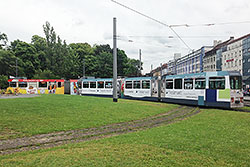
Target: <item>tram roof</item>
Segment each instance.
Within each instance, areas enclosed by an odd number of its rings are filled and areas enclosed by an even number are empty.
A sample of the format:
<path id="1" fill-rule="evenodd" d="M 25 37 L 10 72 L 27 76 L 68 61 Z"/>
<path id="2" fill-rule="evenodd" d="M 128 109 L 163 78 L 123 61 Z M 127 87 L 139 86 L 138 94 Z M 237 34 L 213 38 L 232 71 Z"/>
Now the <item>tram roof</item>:
<path id="1" fill-rule="evenodd" d="M 130 78 L 125 78 L 125 80 L 150 80 L 154 77 L 132 77 Z"/>
<path id="2" fill-rule="evenodd" d="M 114 79 L 112 78 L 91 78 L 87 79 L 81 79 L 78 81 L 111 81 Z"/>
<path id="3" fill-rule="evenodd" d="M 196 77 L 194 78 L 203 77 L 222 76 L 241 76 L 240 72 L 236 71 L 218 71 L 216 72 L 210 72 L 194 73 L 188 74 L 176 75 L 172 75 L 162 77 L 164 78 L 170 78 L 168 79 L 177 78 L 185 78 Z"/>

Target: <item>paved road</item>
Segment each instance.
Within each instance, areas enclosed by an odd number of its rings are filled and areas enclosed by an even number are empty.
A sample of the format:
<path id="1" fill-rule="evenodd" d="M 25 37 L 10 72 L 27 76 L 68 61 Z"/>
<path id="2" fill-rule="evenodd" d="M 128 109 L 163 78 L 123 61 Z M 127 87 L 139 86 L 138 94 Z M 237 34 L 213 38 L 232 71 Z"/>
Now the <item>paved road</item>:
<path id="1" fill-rule="evenodd" d="M 22 94 L 18 95 L 0 95 L 0 99 L 4 99 L 17 98 L 27 98 L 41 96 L 38 94 Z"/>

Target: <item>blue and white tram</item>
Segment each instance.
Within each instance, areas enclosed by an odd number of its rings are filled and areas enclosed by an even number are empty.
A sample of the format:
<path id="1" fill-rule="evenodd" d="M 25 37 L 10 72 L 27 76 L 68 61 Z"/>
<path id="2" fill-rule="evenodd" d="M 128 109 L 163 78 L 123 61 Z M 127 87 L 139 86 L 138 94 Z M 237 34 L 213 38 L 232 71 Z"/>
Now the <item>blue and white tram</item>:
<path id="1" fill-rule="evenodd" d="M 219 72 L 209 72 L 199 73 L 180 75 L 164 76 L 161 81 L 163 86 L 161 87 L 163 94 L 161 94 L 161 100 L 164 102 L 171 102 L 175 103 L 196 105 L 200 106 L 221 107 L 226 108 L 243 107 L 242 79 L 239 72 L 217 71 Z"/>
<path id="2" fill-rule="evenodd" d="M 108 97 L 113 95 L 113 89 L 112 78 L 103 78 L 101 79 L 82 79 L 78 81 L 81 84 L 79 90 L 79 94 L 82 95 L 99 96 L 104 96 L 102 97 L 108 96 Z"/>
<path id="3" fill-rule="evenodd" d="M 154 101 L 158 101 L 158 85 L 157 78 L 153 77 L 135 77 L 131 78 L 125 78 L 123 81 L 123 88 L 121 89 L 124 89 L 123 96 L 122 96 L 123 98 L 132 99 L 147 100 Z"/>

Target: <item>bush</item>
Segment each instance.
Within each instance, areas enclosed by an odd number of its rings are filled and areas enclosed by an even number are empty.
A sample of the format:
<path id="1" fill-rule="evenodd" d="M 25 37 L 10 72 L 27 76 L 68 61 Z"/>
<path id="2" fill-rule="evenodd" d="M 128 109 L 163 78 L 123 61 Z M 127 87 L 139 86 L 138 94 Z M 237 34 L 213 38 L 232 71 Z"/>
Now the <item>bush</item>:
<path id="1" fill-rule="evenodd" d="M 0 75 L 0 89 L 5 89 L 9 86 L 8 81 L 8 77 L 3 75 Z"/>

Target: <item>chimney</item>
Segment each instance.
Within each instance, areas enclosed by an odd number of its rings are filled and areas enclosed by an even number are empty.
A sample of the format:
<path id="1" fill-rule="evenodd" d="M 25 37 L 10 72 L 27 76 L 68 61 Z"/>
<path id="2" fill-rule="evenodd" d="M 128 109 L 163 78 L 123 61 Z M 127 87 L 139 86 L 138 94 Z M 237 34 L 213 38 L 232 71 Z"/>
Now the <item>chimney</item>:
<path id="1" fill-rule="evenodd" d="M 214 40 L 213 43 L 214 48 L 218 43 L 217 40 Z"/>
<path id="2" fill-rule="evenodd" d="M 235 39 L 234 38 L 232 35 L 229 40 L 231 41 Z"/>

